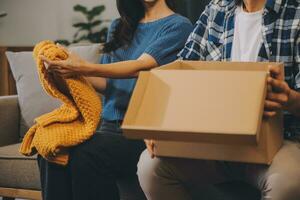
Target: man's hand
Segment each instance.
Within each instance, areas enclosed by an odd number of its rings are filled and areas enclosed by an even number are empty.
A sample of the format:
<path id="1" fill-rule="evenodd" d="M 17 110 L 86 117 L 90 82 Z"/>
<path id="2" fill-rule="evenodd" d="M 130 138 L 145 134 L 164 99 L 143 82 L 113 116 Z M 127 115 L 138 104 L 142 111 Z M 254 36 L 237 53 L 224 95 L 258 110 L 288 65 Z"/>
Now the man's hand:
<path id="1" fill-rule="evenodd" d="M 282 109 L 288 104 L 290 96 L 291 90 L 288 85 L 284 80 L 284 76 L 279 67 L 270 66 L 270 77 L 268 77 L 268 88 L 267 97 L 265 103 L 265 107 L 264 116 L 267 117 L 272 117 L 277 114 L 275 113 L 279 110 Z"/>
<path id="2" fill-rule="evenodd" d="M 155 158 L 154 151 L 154 146 L 155 148 L 154 141 L 152 140 L 144 140 L 148 151 L 150 154 L 152 159 Z"/>

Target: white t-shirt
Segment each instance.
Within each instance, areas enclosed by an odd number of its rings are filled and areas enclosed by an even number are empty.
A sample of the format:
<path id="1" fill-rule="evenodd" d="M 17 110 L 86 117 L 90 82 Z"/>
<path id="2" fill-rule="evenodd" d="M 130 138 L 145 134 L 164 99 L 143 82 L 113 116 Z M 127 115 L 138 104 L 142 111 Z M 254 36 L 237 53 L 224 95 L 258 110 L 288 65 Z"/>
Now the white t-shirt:
<path id="1" fill-rule="evenodd" d="M 232 61 L 253 62 L 257 61 L 258 55 L 262 42 L 262 18 L 263 10 L 258 11 L 249 13 L 244 11 L 242 6 L 236 9 L 235 21 L 234 36 L 232 50 L 231 55 Z"/>

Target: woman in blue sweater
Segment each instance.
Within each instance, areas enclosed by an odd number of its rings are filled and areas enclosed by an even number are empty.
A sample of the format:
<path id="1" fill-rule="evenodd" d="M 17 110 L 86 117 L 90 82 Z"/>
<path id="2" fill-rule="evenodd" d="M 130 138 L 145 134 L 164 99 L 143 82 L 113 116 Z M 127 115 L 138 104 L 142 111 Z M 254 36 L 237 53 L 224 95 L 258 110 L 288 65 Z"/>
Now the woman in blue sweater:
<path id="1" fill-rule="evenodd" d="M 145 146 L 143 141 L 128 140 L 123 136 L 120 127 L 126 111 L 139 71 L 147 70 L 174 61 L 178 52 L 182 49 L 189 34 L 192 30 L 192 26 L 188 19 L 174 13 L 172 9 L 173 0 L 117 0 L 118 9 L 121 17 L 112 23 L 109 33 L 108 40 L 104 47 L 105 54 L 102 58 L 100 64 L 92 64 L 71 53 L 67 61 L 51 61 L 43 58 L 50 71 L 63 77 L 71 77 L 78 74 L 86 76 L 96 90 L 104 94 L 104 105 L 102 117 L 102 123 L 96 133 L 91 139 L 76 147 L 72 151 L 69 165 L 65 168 L 48 162 L 39 156 L 43 199 L 48 200 L 116 200 L 120 199 L 116 181 L 119 177 L 135 175 L 140 153 L 144 150 Z"/>

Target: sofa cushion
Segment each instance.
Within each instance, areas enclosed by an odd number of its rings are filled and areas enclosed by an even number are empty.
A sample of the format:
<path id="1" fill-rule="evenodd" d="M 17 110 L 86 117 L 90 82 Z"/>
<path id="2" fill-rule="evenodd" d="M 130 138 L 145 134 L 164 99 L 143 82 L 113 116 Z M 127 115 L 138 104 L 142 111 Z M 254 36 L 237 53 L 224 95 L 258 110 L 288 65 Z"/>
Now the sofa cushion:
<path id="1" fill-rule="evenodd" d="M 18 151 L 21 144 L 16 144 L 7 146 L 0 147 L 0 187 L 13 188 L 25 189 L 40 190 L 39 172 L 36 160 L 36 156 L 32 157 L 28 157 L 22 156 Z"/>
<path id="2" fill-rule="evenodd" d="M 42 88 L 40 83 L 34 61 L 32 56 L 32 52 L 21 52 L 15 53 L 11 52 L 7 52 L 6 54 L 9 61 L 10 65 L 16 84 L 19 104 L 21 112 L 21 137 L 26 132 L 27 128 L 34 124 L 34 119 L 40 115 L 48 112 L 56 108 L 60 105 L 59 101 L 47 95 Z"/>
<path id="3" fill-rule="evenodd" d="M 25 131 L 23 127 L 31 127 L 34 123 L 34 119 L 39 116 L 43 114 L 47 113 L 53 110 L 61 105 L 60 101 L 57 100 L 49 96 L 43 89 L 40 83 L 35 63 L 31 52 L 6 52 L 7 57 L 10 64 L 11 70 L 16 81 L 16 85 L 18 94 L 18 98 L 21 111 L 22 118 L 21 123 L 21 131 L 20 136 L 22 137 Z M 70 47 L 70 50 L 75 53 L 76 53 L 86 60 L 90 62 L 95 63 L 99 62 L 100 56 L 99 52 L 100 46 L 98 43 L 93 45 L 83 46 Z"/>
<path id="4" fill-rule="evenodd" d="M 40 190 L 40 183 L 38 165 L 37 166 L 36 156 L 30 157 L 26 157 L 20 154 L 18 151 L 20 147 L 20 144 L 16 144 L 7 146 L 3 147 L 0 147 L 0 187 L 13 188 L 23 189 Z M 144 195 L 140 187 L 138 182 L 137 177 L 127 177 L 118 181 L 118 185 L 120 190 L 121 200 L 145 200 Z"/>

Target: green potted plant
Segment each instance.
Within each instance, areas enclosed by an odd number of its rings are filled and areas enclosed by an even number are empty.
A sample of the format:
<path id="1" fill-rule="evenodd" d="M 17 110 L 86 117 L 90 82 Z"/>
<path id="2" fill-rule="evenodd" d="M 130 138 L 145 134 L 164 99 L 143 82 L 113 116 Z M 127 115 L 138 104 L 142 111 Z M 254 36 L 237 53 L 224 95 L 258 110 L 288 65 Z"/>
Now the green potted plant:
<path id="1" fill-rule="evenodd" d="M 106 41 L 106 40 L 108 29 L 106 26 L 103 26 L 103 23 L 110 21 L 108 20 L 102 20 L 101 21 L 100 16 L 105 10 L 105 6 L 103 5 L 96 6 L 90 9 L 90 10 L 86 7 L 82 5 L 78 4 L 73 7 L 74 11 L 83 14 L 85 18 L 86 19 L 82 22 L 76 23 L 72 26 L 78 30 L 75 33 L 71 42 L 67 40 L 57 40 L 56 42 L 61 43 L 59 44 L 69 45 L 72 43 L 78 43 L 84 41 L 86 41 L 92 43 L 102 43 Z"/>

